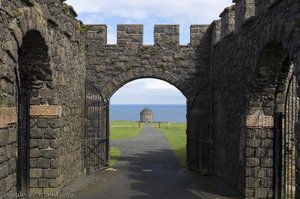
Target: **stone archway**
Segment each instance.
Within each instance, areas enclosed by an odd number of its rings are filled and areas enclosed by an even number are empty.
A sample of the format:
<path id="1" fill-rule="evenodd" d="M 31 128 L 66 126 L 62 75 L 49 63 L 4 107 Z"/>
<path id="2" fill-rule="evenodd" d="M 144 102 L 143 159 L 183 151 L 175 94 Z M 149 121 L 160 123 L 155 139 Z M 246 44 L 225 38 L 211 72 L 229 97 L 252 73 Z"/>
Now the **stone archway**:
<path id="1" fill-rule="evenodd" d="M 33 136 L 31 134 L 31 129 L 34 125 L 32 120 L 30 119 L 31 105 L 35 105 L 48 104 L 47 99 L 48 98 L 43 91 L 48 90 L 47 86 L 52 79 L 52 71 L 49 64 L 48 48 L 40 32 L 35 30 L 29 30 L 22 39 L 22 45 L 19 49 L 18 53 L 19 61 L 18 59 L 19 64 L 18 71 L 16 71 L 18 79 L 17 78 L 18 98 L 18 143 L 17 178 L 17 191 L 20 193 L 29 193 L 30 176 L 29 171 L 31 166 L 30 163 L 30 147 L 30 140 Z M 43 139 L 43 136 L 39 137 Z"/>
<path id="2" fill-rule="evenodd" d="M 246 177 L 246 192 L 255 193 L 255 197 L 261 198 L 278 197 L 282 197 L 281 193 L 283 179 L 281 179 L 281 169 L 284 176 L 285 171 L 285 167 L 281 164 L 282 158 L 285 155 L 282 149 L 282 140 L 278 140 L 278 136 L 283 136 L 284 130 L 280 127 L 285 119 L 277 117 L 278 113 L 285 113 L 285 106 L 290 80 L 294 74 L 293 63 L 293 57 L 289 57 L 289 55 L 282 45 L 275 42 L 271 42 L 264 47 L 259 58 L 258 63 L 252 76 L 249 99 L 248 110 L 248 115 L 245 122 L 246 142 L 246 170 L 248 173 Z M 255 171 L 250 174 L 249 170 Z M 281 133 L 275 133 L 279 131 Z M 296 132 L 290 132 L 294 134 Z"/>

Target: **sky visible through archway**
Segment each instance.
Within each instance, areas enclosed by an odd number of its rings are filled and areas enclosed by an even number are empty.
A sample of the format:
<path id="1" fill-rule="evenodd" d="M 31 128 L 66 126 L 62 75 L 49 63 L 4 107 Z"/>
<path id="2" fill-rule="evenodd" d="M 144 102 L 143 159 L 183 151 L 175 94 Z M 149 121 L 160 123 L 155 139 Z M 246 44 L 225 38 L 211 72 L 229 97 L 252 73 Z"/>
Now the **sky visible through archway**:
<path id="1" fill-rule="evenodd" d="M 232 5 L 232 0 L 162 0 L 107 0 L 67 0 L 68 4 L 73 6 L 78 14 L 78 19 L 87 24 L 106 24 L 108 27 L 108 44 L 116 44 L 116 30 L 117 24 L 144 24 L 144 44 L 154 44 L 153 34 L 154 24 L 180 24 L 180 44 L 188 44 L 190 41 L 190 32 L 189 27 L 193 24 L 209 24 L 214 20 L 219 19 L 219 14 L 223 11 L 225 7 Z M 177 89 L 166 82 L 160 80 L 159 82 L 149 79 L 144 79 L 137 82 L 132 82 L 125 86 L 126 91 L 120 90 L 120 94 L 116 93 L 113 97 L 112 104 L 124 103 L 131 104 L 147 104 L 150 98 L 146 99 L 145 96 L 146 93 L 152 92 L 151 99 L 153 99 L 152 103 L 156 104 L 160 98 L 161 103 L 165 102 L 166 96 L 170 104 L 185 104 L 186 102 L 184 97 Z M 138 91 L 141 93 L 130 100 L 125 100 L 124 96 L 129 96 Z"/>

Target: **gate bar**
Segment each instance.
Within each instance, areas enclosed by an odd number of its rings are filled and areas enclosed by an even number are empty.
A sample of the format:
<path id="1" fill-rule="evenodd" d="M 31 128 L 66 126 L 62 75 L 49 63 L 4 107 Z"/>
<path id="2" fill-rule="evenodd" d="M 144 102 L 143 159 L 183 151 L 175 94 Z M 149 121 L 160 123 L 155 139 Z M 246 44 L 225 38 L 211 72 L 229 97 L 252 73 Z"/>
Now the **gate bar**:
<path id="1" fill-rule="evenodd" d="M 282 183 L 282 138 L 282 126 L 283 116 L 282 112 L 276 112 L 275 115 L 274 125 L 275 129 L 274 150 L 274 198 L 277 199 L 281 199 Z"/>

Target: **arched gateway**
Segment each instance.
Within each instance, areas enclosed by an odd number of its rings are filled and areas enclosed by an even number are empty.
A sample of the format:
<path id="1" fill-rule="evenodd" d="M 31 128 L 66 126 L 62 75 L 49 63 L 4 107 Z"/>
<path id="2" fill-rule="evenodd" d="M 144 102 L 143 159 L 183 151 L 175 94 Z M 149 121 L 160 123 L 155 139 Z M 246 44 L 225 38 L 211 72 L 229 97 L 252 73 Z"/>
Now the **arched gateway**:
<path id="1" fill-rule="evenodd" d="M 241 194 L 241 198 L 254 198 L 259 199 L 287 197 L 300 198 L 299 145 L 298 93 L 300 58 L 299 0 L 237 0 L 222 12 L 219 19 L 208 25 L 192 25 L 189 45 L 179 45 L 179 25 L 156 25 L 154 29 L 154 45 L 143 45 L 143 25 L 119 25 L 117 29 L 117 45 L 107 45 L 107 29 L 105 25 L 85 25 L 76 19 L 77 13 L 62 0 L 22 0 L 16 1 L 0 0 L 0 183 L 0 196 L 14 191 L 40 193 L 60 193 L 63 187 L 85 172 L 106 168 L 108 161 L 109 125 L 109 101 L 114 92 L 123 85 L 135 79 L 150 77 L 167 81 L 181 91 L 187 99 L 187 164 L 189 168 L 205 175 L 216 175 Z M 280 142 L 281 136 L 285 142 Z"/>

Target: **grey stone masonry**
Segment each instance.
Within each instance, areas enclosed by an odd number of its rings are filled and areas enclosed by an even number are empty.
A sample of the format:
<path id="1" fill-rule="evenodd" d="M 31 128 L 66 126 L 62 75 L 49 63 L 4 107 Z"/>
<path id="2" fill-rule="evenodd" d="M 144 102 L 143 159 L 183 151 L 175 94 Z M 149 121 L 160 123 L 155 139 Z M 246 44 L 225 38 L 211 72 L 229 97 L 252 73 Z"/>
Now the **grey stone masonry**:
<path id="1" fill-rule="evenodd" d="M 188 86 L 196 79 L 201 79 L 204 84 L 208 85 L 209 74 L 207 71 L 208 67 L 209 51 L 210 42 L 203 43 L 202 52 L 197 45 L 206 38 L 208 26 L 196 25 L 191 26 L 191 43 L 194 45 L 182 46 L 179 45 L 179 25 L 155 25 L 154 30 L 155 45 L 143 45 L 143 25 L 119 25 L 117 29 L 117 45 L 106 45 L 98 40 L 104 37 L 105 31 L 97 32 L 96 29 L 103 26 L 88 26 L 87 43 L 87 72 L 90 79 L 96 82 L 103 95 L 108 98 L 120 87 L 132 80 L 145 77 L 150 77 L 164 80 L 174 85 L 186 96 L 192 95 L 193 89 Z"/>
<path id="2" fill-rule="evenodd" d="M 76 19 L 77 15 L 74 9 L 62 0 L 0 0 L 0 197 L 7 193 L 15 193 L 20 184 L 29 187 L 29 192 L 38 193 L 60 193 L 64 186 L 84 173 L 84 148 L 85 81 L 89 80 L 96 86 L 108 105 L 111 97 L 118 89 L 130 81 L 142 78 L 157 78 L 168 82 L 180 90 L 187 99 L 187 164 L 189 168 L 204 175 L 215 175 L 238 192 L 242 198 L 268 199 L 274 197 L 275 150 L 274 133 L 274 114 L 283 110 L 287 89 L 287 79 L 292 74 L 296 76 L 298 85 L 300 81 L 300 0 L 233 0 L 234 4 L 224 9 L 219 18 L 208 25 L 190 25 L 190 44 L 180 45 L 179 25 L 154 25 L 154 45 L 143 44 L 143 25 L 117 25 L 117 45 L 107 45 L 107 25 L 86 25 Z M 297 156 L 295 162 L 296 169 L 295 198 L 300 198 L 300 130 L 298 121 L 295 126 L 295 132 Z M 101 120 L 103 124 L 109 120 L 109 107 L 105 107 Z M 18 175 L 22 172 L 24 179 L 28 173 L 29 182 L 25 185 Z M 106 125 L 102 130 L 108 130 Z M 26 133 L 30 136 L 28 141 Z M 294 73 L 291 66 L 295 67 Z"/>

